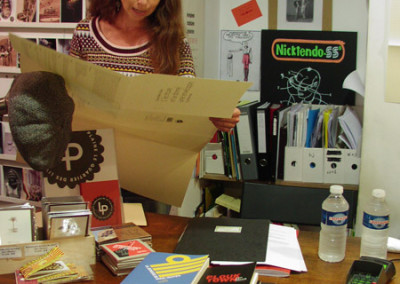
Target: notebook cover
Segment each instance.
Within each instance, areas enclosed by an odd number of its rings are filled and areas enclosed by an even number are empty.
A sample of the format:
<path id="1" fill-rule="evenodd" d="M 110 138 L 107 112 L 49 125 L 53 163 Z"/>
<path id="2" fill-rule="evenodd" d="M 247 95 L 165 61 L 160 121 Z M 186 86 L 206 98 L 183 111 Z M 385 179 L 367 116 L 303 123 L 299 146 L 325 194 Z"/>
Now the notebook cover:
<path id="1" fill-rule="evenodd" d="M 251 219 L 229 218 L 222 217 L 220 218 L 198 217 L 190 220 L 186 229 L 176 247 L 174 253 L 197 254 L 209 254 L 211 261 L 221 261 L 244 262 L 265 261 L 268 236 L 269 220 L 261 219 Z"/>

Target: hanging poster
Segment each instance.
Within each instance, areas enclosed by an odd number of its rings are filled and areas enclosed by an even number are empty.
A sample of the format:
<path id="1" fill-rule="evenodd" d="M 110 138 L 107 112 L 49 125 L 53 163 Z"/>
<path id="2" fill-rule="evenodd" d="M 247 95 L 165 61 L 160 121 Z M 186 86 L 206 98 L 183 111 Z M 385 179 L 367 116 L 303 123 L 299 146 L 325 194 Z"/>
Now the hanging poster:
<path id="1" fill-rule="evenodd" d="M 302 102 L 314 104 L 325 104 L 354 105 L 355 99 L 354 91 L 342 88 L 345 78 L 356 69 L 357 39 L 357 32 L 301 31 L 277 30 L 263 30 L 261 41 L 261 101 L 268 101 L 287 105 L 298 102 Z"/>
<path id="2" fill-rule="evenodd" d="M 254 84 L 248 89 L 252 91 L 259 91 L 260 87 L 260 68 L 260 49 L 261 31 L 249 31 L 221 30 L 220 78 L 222 80 L 251 82 Z"/>

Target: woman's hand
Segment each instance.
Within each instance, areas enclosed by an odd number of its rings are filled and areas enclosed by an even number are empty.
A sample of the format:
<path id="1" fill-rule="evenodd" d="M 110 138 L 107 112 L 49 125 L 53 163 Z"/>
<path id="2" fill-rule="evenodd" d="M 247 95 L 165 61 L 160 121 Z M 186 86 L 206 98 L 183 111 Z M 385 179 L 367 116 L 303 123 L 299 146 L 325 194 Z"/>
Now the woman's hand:
<path id="1" fill-rule="evenodd" d="M 212 123 L 214 124 L 217 129 L 224 132 L 228 132 L 233 128 L 234 128 L 239 121 L 240 117 L 240 110 L 237 108 L 234 109 L 234 110 L 231 118 L 221 118 L 211 117 L 209 118 Z"/>

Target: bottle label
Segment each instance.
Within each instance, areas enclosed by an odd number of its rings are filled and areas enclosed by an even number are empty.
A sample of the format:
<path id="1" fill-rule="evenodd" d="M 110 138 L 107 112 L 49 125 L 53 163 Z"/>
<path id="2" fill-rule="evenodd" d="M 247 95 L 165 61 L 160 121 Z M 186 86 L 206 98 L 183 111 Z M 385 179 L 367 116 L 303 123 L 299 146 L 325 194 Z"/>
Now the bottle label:
<path id="1" fill-rule="evenodd" d="M 389 215 L 383 216 L 377 216 L 371 215 L 365 212 L 364 211 L 363 218 L 363 225 L 368 228 L 376 230 L 381 230 L 388 229 L 389 227 Z"/>
<path id="2" fill-rule="evenodd" d="M 326 225 L 333 226 L 340 226 L 347 225 L 348 219 L 348 211 L 338 212 L 332 212 L 324 210 L 322 210 L 321 222 Z"/>

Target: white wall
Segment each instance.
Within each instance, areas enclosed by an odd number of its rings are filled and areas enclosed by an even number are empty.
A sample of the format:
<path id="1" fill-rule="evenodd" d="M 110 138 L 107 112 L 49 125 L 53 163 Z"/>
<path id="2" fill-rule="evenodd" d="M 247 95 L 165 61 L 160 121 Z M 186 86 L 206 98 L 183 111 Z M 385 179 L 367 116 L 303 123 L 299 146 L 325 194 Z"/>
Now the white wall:
<path id="1" fill-rule="evenodd" d="M 388 12 L 388 0 L 334 0 L 333 5 L 332 30 L 341 31 L 358 31 L 357 67 L 362 81 L 366 83 L 366 91 L 365 100 L 358 95 L 356 104 L 364 107 L 364 121 L 361 170 L 360 179 L 359 198 L 357 212 L 356 234 L 359 235 L 363 205 L 368 198 L 373 188 L 382 187 L 387 191 L 389 205 L 392 209 L 390 235 L 396 237 L 400 237 L 400 221 L 400 206 L 396 206 L 400 196 L 399 186 L 400 172 L 400 132 L 397 132 L 400 113 L 400 104 L 384 103 L 384 83 L 386 47 L 386 36 Z M 250 25 L 245 25 L 240 28 L 236 26 L 230 11 L 233 8 L 247 1 L 243 0 L 222 1 L 218 0 L 206 0 L 205 18 L 205 31 L 204 76 L 208 78 L 219 78 L 219 38 L 220 30 L 225 29 L 239 30 L 244 29 L 260 29 L 267 28 L 268 18 L 268 0 L 257 0 L 263 12 L 263 16 Z M 187 197 L 192 196 L 199 198 L 197 184 L 187 192 Z M 189 198 L 185 198 L 184 207 L 193 209 L 185 210 L 188 215 L 194 211 L 193 207 L 185 205 L 190 203 Z M 368 54 L 367 51 L 367 39 L 368 41 Z M 256 92 L 255 96 L 260 95 Z"/>
<path id="2" fill-rule="evenodd" d="M 356 234 L 359 235 L 362 221 L 362 210 L 363 206 L 370 196 L 372 189 L 377 188 L 382 188 L 386 190 L 387 200 L 391 210 L 390 221 L 390 236 L 400 238 L 400 208 L 399 204 L 400 196 L 400 131 L 398 131 L 400 118 L 400 104 L 384 102 L 385 90 L 385 80 L 388 30 L 389 8 L 389 0 L 370 0 L 368 44 L 366 79 L 366 88 L 362 152 L 362 160 L 360 181 L 359 200 L 357 214 L 357 219 Z"/>

